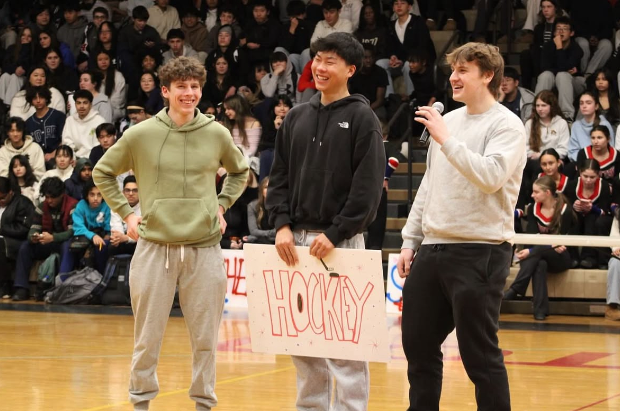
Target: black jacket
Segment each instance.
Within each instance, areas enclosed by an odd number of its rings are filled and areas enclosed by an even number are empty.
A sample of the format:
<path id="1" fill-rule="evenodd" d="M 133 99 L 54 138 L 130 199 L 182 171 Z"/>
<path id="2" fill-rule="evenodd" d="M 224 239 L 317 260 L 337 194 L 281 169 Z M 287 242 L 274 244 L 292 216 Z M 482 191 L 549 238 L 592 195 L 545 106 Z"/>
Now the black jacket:
<path id="1" fill-rule="evenodd" d="M 270 224 L 277 229 L 289 223 L 293 229 L 322 230 L 334 245 L 363 231 L 374 220 L 381 197 L 383 180 L 386 163 L 379 121 L 370 107 L 367 99 L 360 95 L 355 94 L 322 107 L 320 103 L 321 93 L 317 93 L 308 103 L 298 105 L 289 112 L 278 132 L 266 203 Z"/>
<path id="2" fill-rule="evenodd" d="M 315 26 L 313 23 L 300 19 L 294 35 L 290 33 L 290 22 L 285 24 L 282 28 L 279 42 L 279 46 L 284 48 L 291 54 L 301 54 L 303 50 L 310 46 L 310 42 Z"/>
<path id="3" fill-rule="evenodd" d="M 605 214 L 609 214 L 612 201 L 609 184 L 600 178 L 596 184 L 592 200 L 592 204 L 596 206 Z M 564 192 L 565 195 L 569 201 L 569 205 L 572 206 L 576 200 L 580 198 L 579 193 L 582 179 L 578 178 L 569 182 Z M 590 211 L 595 213 L 595 210 Z"/>
<path id="4" fill-rule="evenodd" d="M 587 1 L 581 0 L 572 0 L 570 4 L 570 13 L 575 35 L 575 37 L 583 37 L 587 39 L 591 36 L 595 36 L 599 39 L 611 39 L 613 34 L 614 24 L 612 7 L 608 0 L 591 0 Z"/>
<path id="5" fill-rule="evenodd" d="M 580 75 L 581 58 L 583 57 L 583 51 L 575 41 L 571 39 L 568 48 L 557 50 L 555 43 L 552 41 L 547 42 L 543 47 L 541 63 L 541 72 L 550 71 L 556 74 L 559 72 L 567 71 L 573 68 L 577 68 L 577 72 L 574 76 Z"/>
<path id="6" fill-rule="evenodd" d="M 404 41 L 402 44 L 397 36 L 395 27 L 396 21 L 390 22 L 388 28 L 387 46 L 388 50 L 387 57 L 395 55 L 406 64 L 407 59 L 410 52 L 415 49 L 423 49 L 427 51 L 429 58 L 428 65 L 431 67 L 436 58 L 436 53 L 434 44 L 431 38 L 430 33 L 423 18 L 415 15 L 411 15 L 411 19 L 407 26 L 405 32 Z"/>
<path id="7" fill-rule="evenodd" d="M 34 211 L 34 205 L 28 198 L 20 194 L 15 194 L 13 198 L 2 214 L 0 225 L 0 235 L 17 240 L 26 240 L 29 231 L 32 223 L 32 215 Z"/>

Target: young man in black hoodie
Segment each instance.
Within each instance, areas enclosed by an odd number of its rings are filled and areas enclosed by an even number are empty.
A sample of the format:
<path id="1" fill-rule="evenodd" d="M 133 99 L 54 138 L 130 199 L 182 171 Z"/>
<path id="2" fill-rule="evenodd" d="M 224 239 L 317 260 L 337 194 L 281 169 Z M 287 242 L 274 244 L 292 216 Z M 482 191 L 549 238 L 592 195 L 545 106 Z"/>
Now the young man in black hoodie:
<path id="1" fill-rule="evenodd" d="M 2 298 L 7 299 L 11 297 L 11 290 L 12 286 L 11 275 L 20 245 L 26 239 L 32 220 L 32 215 L 34 211 L 34 206 L 30 200 L 19 193 L 15 194 L 7 177 L 0 177 L 0 209 L 1 213 L 0 226 L 0 285 L 2 288 Z"/>
<path id="2" fill-rule="evenodd" d="M 279 255 L 288 266 L 299 263 L 295 246 L 309 246 L 311 256 L 325 258 L 335 247 L 364 249 L 364 241 L 362 233 L 374 219 L 381 198 L 385 163 L 385 158 L 380 124 L 365 97 L 358 95 L 350 95 L 347 86 L 348 80 L 362 64 L 363 48 L 353 35 L 337 32 L 315 41 L 311 47 L 316 54 L 312 64 L 312 73 L 318 92 L 309 102 L 294 107 L 287 115 L 277 134 L 273 165 L 271 171 L 267 199 L 270 223 L 277 230 L 276 247 Z M 355 411 L 367 410 L 369 387 L 369 372 L 367 362 L 293 356 L 293 361 L 297 369 L 297 409 L 329 410 L 333 386 L 338 387 L 339 408 Z"/>

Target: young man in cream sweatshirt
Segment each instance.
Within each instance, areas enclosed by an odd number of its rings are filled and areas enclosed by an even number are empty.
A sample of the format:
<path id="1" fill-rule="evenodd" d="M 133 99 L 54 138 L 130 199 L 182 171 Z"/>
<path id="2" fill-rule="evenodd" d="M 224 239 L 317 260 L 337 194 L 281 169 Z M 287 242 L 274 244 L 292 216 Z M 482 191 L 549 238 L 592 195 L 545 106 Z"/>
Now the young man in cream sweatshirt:
<path id="1" fill-rule="evenodd" d="M 496 47 L 478 43 L 467 43 L 446 56 L 453 70 L 450 78 L 454 99 L 466 105 L 443 116 L 432 107 L 420 107 L 417 120 L 428 129 L 432 138 L 427 159 L 427 169 L 402 234 L 404 240 L 398 263 L 399 275 L 407 278 L 403 290 L 403 309 L 402 324 L 403 346 L 408 362 L 410 410 L 439 409 L 442 380 L 442 362 L 441 345 L 447 336 L 456 328 L 460 354 L 469 377 L 475 385 L 478 411 L 507 411 L 511 410 L 508 379 L 497 335 L 500 306 L 512 256 L 511 241 L 514 235 L 513 216 L 526 159 L 525 130 L 520 119 L 497 101 L 503 73 L 503 60 Z"/>

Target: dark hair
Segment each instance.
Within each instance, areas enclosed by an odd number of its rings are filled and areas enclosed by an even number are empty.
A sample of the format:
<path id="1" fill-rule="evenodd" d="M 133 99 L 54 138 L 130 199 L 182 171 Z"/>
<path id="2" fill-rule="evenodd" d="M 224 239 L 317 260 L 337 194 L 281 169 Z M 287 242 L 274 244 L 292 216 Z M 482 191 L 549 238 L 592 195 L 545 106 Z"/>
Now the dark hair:
<path id="1" fill-rule="evenodd" d="M 44 71 L 45 77 L 45 82 L 44 86 L 48 88 L 50 87 L 49 83 L 50 79 L 49 73 L 47 67 L 42 64 L 38 64 L 31 66 L 31 67 L 27 72 L 22 90 L 25 90 L 26 88 L 31 86 L 29 80 L 30 82 L 30 77 L 34 71 L 40 69 Z M 62 59 L 62 55 L 58 55 L 61 57 L 61 61 Z"/>
<path id="2" fill-rule="evenodd" d="M 96 137 L 99 138 L 100 132 L 104 131 L 109 135 L 116 136 L 116 129 L 112 123 L 102 123 L 96 127 L 95 132 Z"/>
<path id="3" fill-rule="evenodd" d="M 33 101 L 37 96 L 45 99 L 48 106 L 51 102 L 51 91 L 47 87 L 41 86 L 36 87 L 30 87 L 26 88 L 26 100 L 31 106 Z"/>
<path id="4" fill-rule="evenodd" d="M 110 17 L 109 13 L 107 9 L 103 7 L 96 7 L 93 11 L 93 15 L 96 13 L 100 13 L 105 14 L 107 19 L 111 18 Z"/>
<path id="5" fill-rule="evenodd" d="M 385 17 L 375 3 L 365 2 L 360 10 L 359 19 L 358 33 L 361 32 L 367 28 L 367 23 L 364 17 L 365 10 L 368 6 L 373 10 L 375 21 L 376 27 L 386 27 L 386 21 Z"/>
<path id="6" fill-rule="evenodd" d="M 376 56 L 376 50 L 374 46 L 372 44 L 368 43 L 364 43 L 362 44 L 364 52 L 368 51 L 372 53 L 373 57 Z"/>
<path id="7" fill-rule="evenodd" d="M 595 105 L 598 106 L 598 109 L 595 109 L 593 124 L 593 127 L 598 126 L 600 123 L 600 103 L 597 96 L 594 92 L 589 90 L 586 90 L 580 94 L 577 101 L 580 102 L 581 98 L 585 95 L 587 95 L 593 98 Z"/>
<path id="8" fill-rule="evenodd" d="M 237 15 L 235 8 L 233 7 L 229 4 L 224 4 L 219 7 L 218 8 L 218 19 L 219 19 L 222 13 L 229 13 L 233 15 L 233 17 L 236 17 L 236 13 Z"/>
<path id="9" fill-rule="evenodd" d="M 256 212 L 256 219 L 258 228 L 264 230 L 269 229 L 269 227 L 263 227 L 262 224 L 264 217 L 267 212 L 265 204 L 266 199 L 263 193 L 264 189 L 268 186 L 269 180 L 269 176 L 265 176 L 260 183 L 258 189 L 258 197 L 255 210 Z"/>
<path id="10" fill-rule="evenodd" d="M 5 129 L 8 136 L 8 133 L 12 127 L 13 124 L 15 124 L 17 130 L 21 132 L 22 132 L 22 140 L 26 141 L 25 140 L 25 121 L 20 117 L 14 116 L 9 118 L 5 125 Z"/>
<path id="11" fill-rule="evenodd" d="M 7 177 L 0 176 L 0 193 L 6 194 L 10 192 L 12 189 L 10 181 Z"/>
<path id="12" fill-rule="evenodd" d="M 541 120 L 535 108 L 537 100 L 539 99 L 550 106 L 550 114 L 551 120 L 557 116 L 563 118 L 563 116 L 556 95 L 550 90 L 543 90 L 537 94 L 534 99 L 534 108 L 532 111 L 530 118 L 531 119 L 529 143 L 531 151 L 537 152 L 542 147 L 541 128 Z"/>
<path id="13" fill-rule="evenodd" d="M 361 67 L 364 53 L 362 45 L 352 34 L 341 32 L 334 32 L 325 37 L 317 39 L 311 46 L 311 53 L 326 52 L 333 52 L 343 59 L 347 65 L 355 66 L 356 69 Z"/>
<path id="14" fill-rule="evenodd" d="M 132 183 L 137 183 L 136 177 L 133 175 L 128 175 L 123 181 L 123 189 L 127 184 Z"/>
<path id="15" fill-rule="evenodd" d="M 28 159 L 25 155 L 16 155 L 10 160 L 8 172 L 8 177 L 10 181 L 16 192 L 17 192 L 19 188 L 18 179 L 15 175 L 13 170 L 15 163 L 19 161 L 20 164 L 25 167 L 26 171 L 24 177 L 24 182 L 26 187 L 33 186 L 36 182 L 36 178 L 33 171 L 32 167 Z"/>
<path id="16" fill-rule="evenodd" d="M 163 60 L 162 54 L 152 49 L 148 48 L 144 48 L 141 52 L 137 53 L 137 66 L 140 70 L 144 70 L 142 67 L 142 63 L 145 57 L 149 56 L 155 60 L 155 67 L 152 71 L 157 72 L 158 68 L 161 64 Z"/>
<path id="17" fill-rule="evenodd" d="M 90 76 L 91 82 L 94 86 L 94 90 L 98 91 L 103 81 L 103 75 L 100 71 L 92 69 L 82 73 L 82 75 L 86 74 Z"/>
<path id="18" fill-rule="evenodd" d="M 561 193 L 557 193 L 557 185 L 552 177 L 545 175 L 535 180 L 533 184 L 539 186 L 544 190 L 548 190 L 556 199 L 552 218 L 549 227 L 551 234 L 559 234 L 561 230 L 562 211 L 568 202 L 567 198 Z M 573 214 L 574 219 L 576 217 L 571 207 L 566 211 Z"/>
<path id="19" fill-rule="evenodd" d="M 579 165 L 578 170 L 579 168 L 579 174 L 580 174 L 585 171 L 590 170 L 594 171 L 598 176 L 600 172 L 600 166 L 599 162 L 595 159 L 584 159 Z"/>
<path id="20" fill-rule="evenodd" d="M 65 154 L 68 158 L 73 158 L 74 154 L 73 149 L 69 146 L 64 144 L 60 144 L 56 149 L 56 153 L 55 156 L 57 156 L 61 154 Z"/>
<path id="21" fill-rule="evenodd" d="M 598 131 L 602 132 L 605 136 L 608 141 L 610 140 L 610 133 L 609 129 L 606 126 L 598 125 L 597 126 L 593 126 L 591 132 L 590 130 L 590 134 L 591 136 L 593 132 Z"/>
<path id="22" fill-rule="evenodd" d="M 292 17 L 304 14 L 306 11 L 306 6 L 304 2 L 300 0 L 290 0 L 286 7 L 286 12 L 289 17 Z"/>
<path id="23" fill-rule="evenodd" d="M 566 25 L 570 26 L 571 33 L 573 30 L 574 32 L 574 27 L 572 22 L 570 18 L 563 16 L 559 16 L 554 20 L 553 27 L 553 31 L 554 33 L 558 24 Z"/>
<path id="24" fill-rule="evenodd" d="M 148 20 L 150 16 L 148 10 L 143 6 L 136 6 L 132 11 L 132 18 L 135 20 L 142 20 L 146 21 Z"/>
<path id="25" fill-rule="evenodd" d="M 100 73 L 102 77 L 101 81 L 103 82 L 105 80 L 104 94 L 110 98 L 115 88 L 115 74 L 116 70 L 113 64 L 114 58 L 112 54 L 106 50 L 102 49 L 97 51 L 95 55 L 95 60 L 97 61 L 98 56 L 102 54 L 107 55 L 110 60 L 110 64 L 105 71 L 102 70 L 97 67 L 98 72 Z M 91 79 L 93 78 L 91 75 Z"/>
<path id="26" fill-rule="evenodd" d="M 409 52 L 407 60 L 409 62 L 419 63 L 423 64 L 427 64 L 429 61 L 429 55 L 427 51 L 425 49 L 421 48 L 414 48 Z"/>
<path id="27" fill-rule="evenodd" d="M 274 51 L 270 56 L 270 65 L 276 62 L 288 62 L 287 54 L 281 51 Z"/>
<path id="28" fill-rule="evenodd" d="M 88 203 L 88 195 L 93 188 L 96 188 L 96 186 L 93 180 L 94 179 L 90 179 L 85 182 L 84 182 L 82 190 L 82 199 Z"/>
<path id="29" fill-rule="evenodd" d="M 40 14 L 47 10 L 50 15 L 50 22 L 51 24 L 52 13 L 49 5 L 43 4 L 37 2 L 33 7 L 30 13 L 30 20 L 34 23 L 36 23 L 36 17 Z"/>
<path id="30" fill-rule="evenodd" d="M 542 157 L 546 155 L 550 155 L 554 157 L 559 161 L 560 160 L 560 156 L 558 152 L 554 149 L 553 148 L 549 148 L 544 150 L 540 153 L 539 162 Z"/>
<path id="31" fill-rule="evenodd" d="M 504 78 L 508 77 L 514 79 L 515 81 L 519 81 L 520 80 L 520 76 L 518 71 L 513 67 L 509 66 L 505 66 L 504 69 L 503 74 Z"/>
<path id="32" fill-rule="evenodd" d="M 609 108 L 605 114 L 605 118 L 612 124 L 616 124 L 620 119 L 620 102 L 617 83 L 617 78 L 609 68 L 605 67 L 598 69 L 590 76 L 586 79 L 587 88 L 595 94 L 598 99 L 600 99 L 600 93 L 596 87 L 596 82 L 597 78 L 601 73 L 605 78 L 609 85 L 607 92 L 607 95 L 609 103 Z"/>
<path id="33" fill-rule="evenodd" d="M 185 40 L 185 36 L 184 32 L 180 29 L 179 28 L 169 29 L 167 36 L 166 35 L 166 40 L 170 40 L 176 38 L 183 40 Z"/>
<path id="34" fill-rule="evenodd" d="M 341 0 L 324 0 L 322 4 L 322 10 L 340 10 L 342 9 L 342 5 L 340 1 Z"/>
<path id="35" fill-rule="evenodd" d="M 48 177 L 43 180 L 40 187 L 40 194 L 43 196 L 49 196 L 53 198 L 57 198 L 61 196 L 65 193 L 65 184 L 60 178 L 56 177 Z"/>
<path id="36" fill-rule="evenodd" d="M 20 56 L 22 52 L 22 48 L 23 46 L 21 42 L 21 37 L 26 30 L 30 31 L 31 34 L 31 43 L 27 43 L 28 50 L 27 51 L 30 56 L 31 61 L 34 57 L 34 52 L 35 48 L 33 44 L 34 41 L 36 45 L 35 39 L 32 38 L 34 34 L 33 30 L 30 27 L 26 26 L 20 29 L 17 35 L 17 39 L 14 45 L 13 57 L 12 62 L 17 63 Z"/>
<path id="37" fill-rule="evenodd" d="M 196 17 L 200 17 L 200 13 L 198 9 L 196 7 L 192 6 L 183 9 L 180 16 L 182 18 L 190 16 Z"/>
<path id="38" fill-rule="evenodd" d="M 244 147 L 249 147 L 249 143 L 246 131 L 246 120 L 252 117 L 251 109 L 246 99 L 236 94 L 223 99 L 223 104 L 234 110 L 236 115 L 234 120 L 229 119 L 227 116 L 223 116 L 222 120 L 222 124 L 232 133 L 236 124 Z"/>
<path id="39" fill-rule="evenodd" d="M 93 96 L 91 92 L 87 90 L 86 90 L 78 89 L 80 90 L 76 90 L 74 94 L 74 99 L 76 102 L 78 98 L 83 98 L 87 99 L 92 105 L 93 97 Z"/>
<path id="40" fill-rule="evenodd" d="M 50 48 L 60 48 L 59 43 L 55 32 L 54 32 L 49 28 L 43 28 L 38 31 L 36 42 L 35 40 L 34 48 L 37 60 L 41 60 L 44 53 Z M 51 41 L 49 47 L 44 49 L 40 44 L 40 34 L 45 34 L 49 36 Z"/>
<path id="41" fill-rule="evenodd" d="M 257 7 L 263 7 L 268 11 L 272 10 L 271 9 L 271 3 L 265 0 L 255 0 L 252 5 L 252 10 Z"/>

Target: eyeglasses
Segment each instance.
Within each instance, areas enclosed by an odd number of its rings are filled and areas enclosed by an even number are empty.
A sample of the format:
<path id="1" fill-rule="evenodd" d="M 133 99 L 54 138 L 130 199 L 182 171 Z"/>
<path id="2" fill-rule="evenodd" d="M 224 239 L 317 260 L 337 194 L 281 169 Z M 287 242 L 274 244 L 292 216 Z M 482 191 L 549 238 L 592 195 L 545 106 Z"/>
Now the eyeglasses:
<path id="1" fill-rule="evenodd" d="M 129 194 L 133 193 L 136 194 L 138 193 L 138 189 L 137 188 L 135 189 L 127 189 L 127 188 L 123 190 L 123 192 Z"/>
<path id="2" fill-rule="evenodd" d="M 556 27 L 555 30 L 557 32 L 570 32 L 570 28 L 560 27 Z"/>

